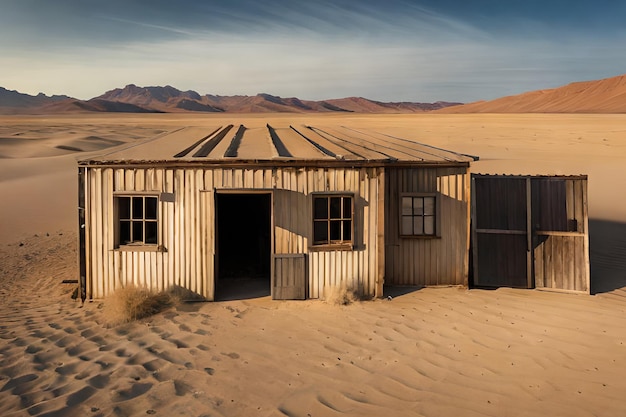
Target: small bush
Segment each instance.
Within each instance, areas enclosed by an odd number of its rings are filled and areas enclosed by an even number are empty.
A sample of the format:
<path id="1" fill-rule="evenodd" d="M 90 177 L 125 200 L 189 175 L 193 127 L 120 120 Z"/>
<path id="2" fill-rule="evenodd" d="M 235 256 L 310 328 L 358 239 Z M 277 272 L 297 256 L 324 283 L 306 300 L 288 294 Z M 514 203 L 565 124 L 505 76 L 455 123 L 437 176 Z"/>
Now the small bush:
<path id="1" fill-rule="evenodd" d="M 104 300 L 104 309 L 105 321 L 110 325 L 115 325 L 129 322 L 151 316 L 177 304 L 179 301 L 175 295 L 170 291 L 165 291 L 157 292 L 144 288 L 131 286 L 118 289 Z"/>
<path id="2" fill-rule="evenodd" d="M 344 283 L 343 283 L 338 286 L 334 286 L 326 287 L 324 297 L 326 303 L 334 305 L 349 305 L 358 300 L 355 291 Z"/>

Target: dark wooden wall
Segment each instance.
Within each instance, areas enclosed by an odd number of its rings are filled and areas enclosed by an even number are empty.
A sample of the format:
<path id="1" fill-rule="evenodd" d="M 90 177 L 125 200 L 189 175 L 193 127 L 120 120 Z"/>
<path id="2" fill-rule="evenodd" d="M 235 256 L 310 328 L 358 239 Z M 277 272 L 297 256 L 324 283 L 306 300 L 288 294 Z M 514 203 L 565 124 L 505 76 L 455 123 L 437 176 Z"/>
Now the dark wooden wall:
<path id="1" fill-rule="evenodd" d="M 590 291 L 588 234 L 587 189 L 587 177 L 497 176 L 473 175 L 472 229 L 473 283 L 478 286 L 496 287 L 503 286 L 586 292 Z"/>

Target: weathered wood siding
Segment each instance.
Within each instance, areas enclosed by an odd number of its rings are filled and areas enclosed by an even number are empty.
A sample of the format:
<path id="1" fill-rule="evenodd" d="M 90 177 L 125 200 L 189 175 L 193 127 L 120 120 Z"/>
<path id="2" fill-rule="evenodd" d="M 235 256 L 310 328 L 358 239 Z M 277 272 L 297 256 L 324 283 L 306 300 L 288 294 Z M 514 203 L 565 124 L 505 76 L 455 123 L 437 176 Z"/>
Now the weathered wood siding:
<path id="1" fill-rule="evenodd" d="M 590 293 L 589 270 L 587 192 L 587 178 L 532 178 L 532 210 L 534 269 L 535 284 L 537 288 L 563 290 Z"/>
<path id="2" fill-rule="evenodd" d="M 274 281 L 272 287 L 272 298 L 283 300 L 298 300 L 306 299 L 306 291 L 307 287 L 306 276 L 306 258 L 305 254 L 285 254 L 281 255 L 274 255 L 273 258 Z"/>
<path id="3" fill-rule="evenodd" d="M 469 169 L 465 167 L 436 168 L 424 167 L 422 168 L 392 168 L 386 170 L 386 177 L 385 268 L 385 283 L 393 285 L 467 285 L 468 269 L 469 225 Z M 437 237 L 400 237 L 400 200 L 403 193 L 435 193 L 437 198 Z"/>
<path id="4" fill-rule="evenodd" d="M 310 298 L 323 297 L 325 287 L 345 283 L 364 295 L 375 295 L 377 282 L 383 282 L 380 276 L 377 234 L 379 227 L 379 189 L 384 188 L 382 168 L 197 168 L 136 168 L 88 167 L 86 184 L 87 216 L 86 222 L 87 298 L 100 298 L 127 284 L 142 285 L 157 289 L 180 288 L 188 297 L 195 296 L 210 300 L 214 299 L 215 207 L 215 193 L 221 190 L 265 190 L 273 193 L 273 254 L 307 254 L 307 293 Z M 349 251 L 309 250 L 309 238 L 312 234 L 311 192 L 347 192 L 355 195 L 354 249 Z M 115 249 L 114 195 L 125 193 L 167 194 L 174 197 L 159 199 L 158 238 L 159 250 Z"/>
<path id="5" fill-rule="evenodd" d="M 473 281 L 475 285 L 492 287 L 505 286 L 559 290 L 589 293 L 590 288 L 587 195 L 587 176 L 550 177 L 534 176 L 505 176 L 475 175 L 474 179 L 472 248 L 474 264 Z"/>

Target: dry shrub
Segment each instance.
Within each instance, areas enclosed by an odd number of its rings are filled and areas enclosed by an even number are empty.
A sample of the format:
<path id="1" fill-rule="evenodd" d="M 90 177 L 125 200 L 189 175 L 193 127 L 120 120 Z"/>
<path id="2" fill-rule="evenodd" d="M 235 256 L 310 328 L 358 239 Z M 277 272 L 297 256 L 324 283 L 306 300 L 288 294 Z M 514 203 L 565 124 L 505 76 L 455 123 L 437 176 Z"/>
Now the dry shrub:
<path id="1" fill-rule="evenodd" d="M 177 304 L 180 300 L 174 295 L 172 291 L 164 291 L 158 292 L 145 288 L 133 286 L 128 286 L 123 288 L 118 289 L 104 300 L 104 309 L 105 321 L 110 325 L 115 325 L 129 322 L 151 316 Z"/>
<path id="2" fill-rule="evenodd" d="M 326 303 L 333 305 L 349 305 L 358 300 L 358 298 L 355 291 L 344 283 L 342 283 L 338 286 L 334 286 L 326 287 L 324 297 Z"/>

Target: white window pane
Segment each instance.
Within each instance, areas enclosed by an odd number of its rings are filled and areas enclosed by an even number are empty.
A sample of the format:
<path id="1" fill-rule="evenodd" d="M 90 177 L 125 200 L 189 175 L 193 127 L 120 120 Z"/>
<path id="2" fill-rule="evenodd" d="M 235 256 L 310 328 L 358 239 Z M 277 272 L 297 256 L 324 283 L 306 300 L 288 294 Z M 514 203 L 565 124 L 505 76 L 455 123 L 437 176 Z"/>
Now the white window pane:
<path id="1" fill-rule="evenodd" d="M 427 215 L 434 215 L 435 213 L 435 198 L 433 197 L 425 197 L 424 200 L 424 214 Z"/>
<path id="2" fill-rule="evenodd" d="M 424 233 L 424 231 L 422 222 L 422 218 L 416 218 L 415 220 L 413 234 L 416 235 L 423 235 Z"/>
<path id="3" fill-rule="evenodd" d="M 429 235 L 434 235 L 435 233 L 435 221 L 434 223 L 435 217 L 433 216 L 428 216 L 424 217 L 424 234 Z"/>
<path id="4" fill-rule="evenodd" d="M 410 197 L 403 197 L 402 200 L 402 215 L 411 215 L 413 214 L 412 209 L 412 198 Z"/>
<path id="5" fill-rule="evenodd" d="M 413 233 L 413 224 L 412 217 L 410 216 L 402 216 L 401 234 L 404 235 L 412 235 Z"/>
<path id="6" fill-rule="evenodd" d="M 420 215 L 420 216 L 424 214 L 424 199 L 421 197 L 415 197 L 413 202 L 414 206 L 414 215 Z"/>

